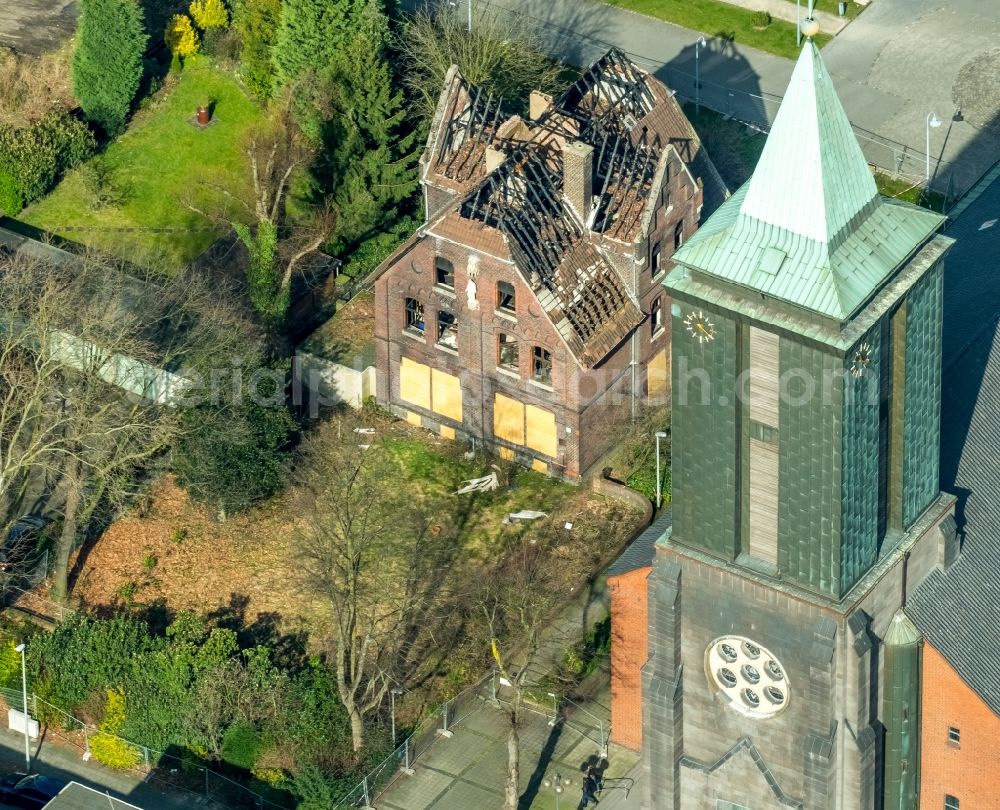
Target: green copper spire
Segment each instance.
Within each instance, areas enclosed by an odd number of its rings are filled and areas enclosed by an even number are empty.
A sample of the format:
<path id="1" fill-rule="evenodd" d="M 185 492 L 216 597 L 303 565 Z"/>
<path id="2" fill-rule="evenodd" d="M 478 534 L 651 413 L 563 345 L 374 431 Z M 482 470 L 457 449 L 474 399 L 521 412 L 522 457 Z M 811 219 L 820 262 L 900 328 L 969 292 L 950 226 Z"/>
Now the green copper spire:
<path id="1" fill-rule="evenodd" d="M 842 323 L 858 311 L 924 241 L 944 222 L 945 217 L 917 207 L 880 198 L 870 170 L 815 45 L 806 40 L 754 175 L 671 257 L 678 265 L 747 289 L 756 301 L 762 295 L 781 300 Z M 677 267 L 665 283 L 669 289 L 682 283 L 685 270 Z"/>
<path id="2" fill-rule="evenodd" d="M 878 194 L 873 177 L 817 48 L 811 40 L 806 40 L 741 207 L 742 214 L 825 245 L 831 244 L 856 216 L 877 204 Z"/>

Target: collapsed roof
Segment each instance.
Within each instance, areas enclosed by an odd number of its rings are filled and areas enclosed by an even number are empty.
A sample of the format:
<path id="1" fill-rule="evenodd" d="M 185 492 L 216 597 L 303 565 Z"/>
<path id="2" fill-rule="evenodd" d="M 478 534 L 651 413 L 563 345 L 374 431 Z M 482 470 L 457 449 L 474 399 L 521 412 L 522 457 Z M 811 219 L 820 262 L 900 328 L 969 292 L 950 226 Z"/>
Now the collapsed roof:
<path id="1" fill-rule="evenodd" d="M 612 49 L 594 64 L 556 101 L 544 97 L 545 109 L 533 109 L 533 121 L 507 113 L 502 100 L 468 82 L 452 67 L 441 97 L 424 160 L 427 182 L 454 193 L 460 201 L 432 223 L 431 232 L 515 263 L 578 361 L 588 367 L 597 364 L 644 319 L 628 288 L 606 257 L 608 253 L 634 255 L 633 243 L 645 237 L 670 153 L 684 160 L 675 144 L 698 140 L 672 95 L 658 82 L 632 64 L 619 49 Z M 571 190 L 566 188 L 566 146 L 585 144 L 589 180 L 581 211 L 573 206 Z M 727 193 L 711 164 L 708 181 L 721 199 Z"/>

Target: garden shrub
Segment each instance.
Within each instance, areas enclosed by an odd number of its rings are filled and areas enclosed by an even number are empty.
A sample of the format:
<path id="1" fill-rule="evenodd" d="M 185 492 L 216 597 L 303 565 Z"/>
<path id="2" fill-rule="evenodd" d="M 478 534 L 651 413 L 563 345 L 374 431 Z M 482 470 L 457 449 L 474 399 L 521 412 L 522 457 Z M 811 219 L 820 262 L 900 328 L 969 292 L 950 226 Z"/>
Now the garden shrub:
<path id="1" fill-rule="evenodd" d="M 148 39 L 145 29 L 142 9 L 136 0 L 82 0 L 80 18 L 77 30 L 77 44 L 73 59 L 73 80 L 75 95 L 88 120 L 95 122 L 111 136 L 119 134 L 124 128 L 143 74 L 143 57 Z"/>
<path id="2" fill-rule="evenodd" d="M 20 654 L 16 650 L 16 643 L 12 639 L 0 645 L 0 686 L 5 688 L 20 684 L 21 660 Z"/>
<path id="3" fill-rule="evenodd" d="M 229 726 L 223 737 L 223 759 L 231 765 L 248 771 L 252 770 L 263 747 L 263 741 L 258 730 L 249 724 L 237 722 Z"/>
<path id="4" fill-rule="evenodd" d="M 235 7 L 233 23 L 242 43 L 241 64 L 240 71 L 244 82 L 252 93 L 259 98 L 266 98 L 271 94 L 274 83 L 274 67 L 272 52 L 281 15 L 281 0 L 239 0 Z"/>
<path id="5" fill-rule="evenodd" d="M 197 54 L 200 46 L 198 35 L 189 16 L 182 14 L 177 14 L 172 17 L 168 24 L 164 35 L 164 39 L 174 57 L 181 60 L 189 58 Z"/>
<path id="6" fill-rule="evenodd" d="M 766 28 L 772 23 L 772 16 L 766 11 L 761 10 L 753 12 L 750 18 L 751 26 L 755 28 Z"/>
<path id="7" fill-rule="evenodd" d="M 205 31 L 215 28 L 225 28 L 229 23 L 229 18 L 227 10 L 222 0 L 192 0 L 189 9 L 190 15 L 199 29 Z"/>
<path id="8" fill-rule="evenodd" d="M 129 769 L 136 767 L 141 759 L 138 749 L 115 736 L 123 724 L 126 716 L 125 695 L 118 689 L 108 689 L 104 717 L 99 727 L 99 733 L 90 739 L 90 749 L 93 756 L 97 761 L 114 768 Z"/>
<path id="9" fill-rule="evenodd" d="M 21 211 L 24 205 L 23 195 L 21 186 L 14 174 L 8 169 L 0 168 L 0 215 L 15 216 Z"/>
<path id="10" fill-rule="evenodd" d="M 53 112 L 31 125 L 20 127 L 0 124 L 0 205 L 7 214 L 16 214 L 21 208 L 46 194 L 65 171 L 77 165 L 94 151 L 96 144 L 93 135 L 85 123 L 66 112 Z"/>

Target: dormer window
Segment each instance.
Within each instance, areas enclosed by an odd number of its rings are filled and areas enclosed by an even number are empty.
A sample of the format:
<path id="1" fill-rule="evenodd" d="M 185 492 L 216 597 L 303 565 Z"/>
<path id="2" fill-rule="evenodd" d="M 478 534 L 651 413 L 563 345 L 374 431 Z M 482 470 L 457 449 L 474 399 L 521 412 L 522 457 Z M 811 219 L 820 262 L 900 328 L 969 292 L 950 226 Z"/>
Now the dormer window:
<path id="1" fill-rule="evenodd" d="M 454 289 L 454 268 L 452 263 L 448 260 L 442 257 L 435 258 L 435 283 L 440 286 L 450 289 Z"/>

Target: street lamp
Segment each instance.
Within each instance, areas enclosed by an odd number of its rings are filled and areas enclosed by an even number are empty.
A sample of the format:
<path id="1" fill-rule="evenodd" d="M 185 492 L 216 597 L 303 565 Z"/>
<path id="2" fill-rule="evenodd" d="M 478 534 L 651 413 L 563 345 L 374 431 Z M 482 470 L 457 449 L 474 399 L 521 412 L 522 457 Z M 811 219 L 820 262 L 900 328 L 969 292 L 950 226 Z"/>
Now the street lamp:
<path id="1" fill-rule="evenodd" d="M 700 81 L 700 50 L 706 47 L 707 43 L 705 37 L 701 36 L 695 44 L 696 70 L 695 77 L 696 103 L 696 108 L 700 108 L 700 90 L 701 86 Z"/>
<path id="2" fill-rule="evenodd" d="M 934 112 L 929 112 L 926 121 L 926 147 L 925 151 L 926 155 L 925 180 L 925 184 L 928 188 L 931 176 L 930 163 L 930 129 L 940 127 L 941 121 Z"/>
<path id="3" fill-rule="evenodd" d="M 658 431 L 655 433 L 656 445 L 656 506 L 658 510 L 661 506 L 662 502 L 660 452 L 660 440 L 666 438 L 667 434 L 663 431 Z"/>
<path id="4" fill-rule="evenodd" d="M 31 764 L 30 749 L 30 742 L 28 722 L 28 710 L 26 680 L 26 660 L 25 655 L 26 647 L 26 643 L 20 643 L 14 649 L 21 654 L 22 684 L 24 733 L 26 772 L 30 773 Z"/>
<path id="5" fill-rule="evenodd" d="M 547 788 L 552 788 L 555 794 L 556 810 L 560 809 L 560 797 L 566 787 L 570 786 L 571 782 L 570 778 L 563 778 L 561 774 L 557 772 L 552 778 L 547 778 L 543 781 L 543 785 Z"/>
<path id="6" fill-rule="evenodd" d="M 558 698 L 556 694 L 551 692 L 546 693 L 553 701 L 553 714 L 552 718 L 548 722 L 548 726 L 555 726 L 558 718 Z"/>
<path id="7" fill-rule="evenodd" d="M 393 750 L 396 746 L 396 728 L 395 705 L 395 699 L 397 695 L 402 695 L 405 691 L 397 687 L 390 690 L 391 712 L 391 731 Z"/>

